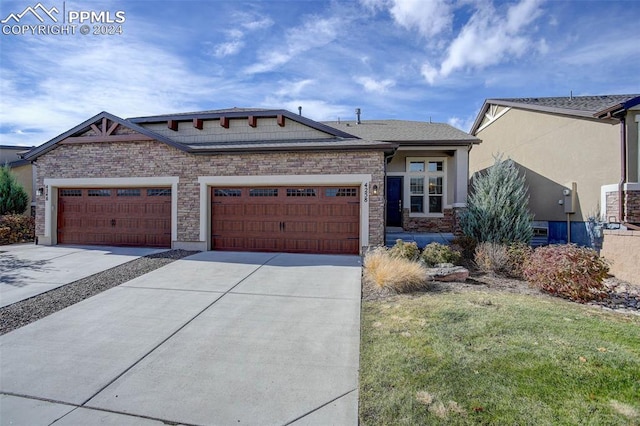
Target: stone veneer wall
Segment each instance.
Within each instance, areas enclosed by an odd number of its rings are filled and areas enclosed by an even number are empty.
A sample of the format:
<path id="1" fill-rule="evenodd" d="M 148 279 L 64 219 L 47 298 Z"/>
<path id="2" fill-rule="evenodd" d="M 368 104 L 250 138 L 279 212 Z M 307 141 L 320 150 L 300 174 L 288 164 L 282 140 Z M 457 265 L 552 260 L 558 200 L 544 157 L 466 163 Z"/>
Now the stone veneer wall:
<path id="1" fill-rule="evenodd" d="M 441 233 L 453 233 L 459 235 L 461 232 L 458 218 L 462 209 L 457 208 L 451 209 L 444 209 L 443 213 L 444 213 L 443 217 L 411 217 L 409 209 L 404 208 L 402 214 L 402 226 L 405 231 L 414 232 Z"/>
<path id="2" fill-rule="evenodd" d="M 640 253 L 640 231 L 605 230 L 602 248 L 600 253 L 602 257 L 610 261 L 610 273 L 617 278 L 636 284 L 640 284 L 640 262 L 638 262 L 638 253 Z"/>
<path id="3" fill-rule="evenodd" d="M 625 191 L 625 206 L 627 222 L 632 223 L 640 223 L 640 191 L 629 191 Z M 606 192 L 606 215 L 605 220 L 609 222 L 609 218 L 618 217 L 618 192 Z"/>
<path id="4" fill-rule="evenodd" d="M 61 145 L 37 159 L 37 187 L 42 187 L 44 178 L 92 178 L 178 176 L 178 212 L 177 237 L 179 242 L 199 242 L 200 188 L 198 176 L 223 176 L 321 174 L 372 174 L 371 185 L 379 185 L 380 195 L 384 193 L 383 152 L 377 151 L 286 152 L 257 154 L 245 153 L 218 155 L 194 155 L 180 151 L 162 142 L 116 142 Z M 384 226 L 383 209 L 383 197 L 371 195 L 369 201 L 369 245 L 383 245 Z M 44 197 L 38 197 L 36 212 L 36 235 L 44 235 Z M 290 183 L 296 184 L 293 176 Z"/>

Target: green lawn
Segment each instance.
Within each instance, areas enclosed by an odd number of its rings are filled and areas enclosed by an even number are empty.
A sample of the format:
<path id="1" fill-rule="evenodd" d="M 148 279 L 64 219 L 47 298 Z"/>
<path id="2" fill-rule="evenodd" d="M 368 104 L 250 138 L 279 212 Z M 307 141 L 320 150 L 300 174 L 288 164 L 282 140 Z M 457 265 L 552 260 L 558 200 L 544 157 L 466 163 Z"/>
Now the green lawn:
<path id="1" fill-rule="evenodd" d="M 562 300 L 509 293 L 471 291 L 459 293 L 425 293 L 418 296 L 398 296 L 384 300 L 363 302 L 362 321 L 360 388 L 360 419 L 362 425 L 391 424 L 422 425 L 449 424 L 555 425 L 560 424 L 609 425 L 640 425 L 640 316 L 612 313 Z"/>

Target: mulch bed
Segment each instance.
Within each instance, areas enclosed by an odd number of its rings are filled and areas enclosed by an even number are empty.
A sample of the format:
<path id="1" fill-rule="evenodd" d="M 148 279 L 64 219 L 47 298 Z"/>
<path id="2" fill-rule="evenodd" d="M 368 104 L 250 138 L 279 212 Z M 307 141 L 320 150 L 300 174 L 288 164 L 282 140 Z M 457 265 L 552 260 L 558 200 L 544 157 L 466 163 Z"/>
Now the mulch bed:
<path id="1" fill-rule="evenodd" d="M 432 293 L 451 292 L 484 291 L 496 291 L 530 295 L 538 297 L 555 297 L 532 287 L 525 281 L 488 274 L 472 270 L 469 278 L 464 282 L 428 282 L 424 291 L 413 293 L 414 296 Z M 610 277 L 605 280 L 606 295 L 602 300 L 589 302 L 589 305 L 598 306 L 606 309 L 640 315 L 640 286 Z M 388 289 L 379 287 L 363 279 L 362 286 L 362 301 L 373 301 L 397 296 L 398 294 Z"/>

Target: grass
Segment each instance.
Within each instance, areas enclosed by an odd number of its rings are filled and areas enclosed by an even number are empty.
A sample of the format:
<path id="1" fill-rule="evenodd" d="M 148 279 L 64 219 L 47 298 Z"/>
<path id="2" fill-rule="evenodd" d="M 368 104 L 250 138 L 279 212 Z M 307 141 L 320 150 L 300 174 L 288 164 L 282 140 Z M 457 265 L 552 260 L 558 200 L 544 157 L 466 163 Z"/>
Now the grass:
<path id="1" fill-rule="evenodd" d="M 640 317 L 613 313 L 556 299 L 500 292 L 469 291 L 460 293 L 424 293 L 418 296 L 396 296 L 386 300 L 363 301 L 360 373 L 360 420 L 363 425 L 509 424 L 518 425 L 582 424 L 587 425 L 640 425 Z"/>

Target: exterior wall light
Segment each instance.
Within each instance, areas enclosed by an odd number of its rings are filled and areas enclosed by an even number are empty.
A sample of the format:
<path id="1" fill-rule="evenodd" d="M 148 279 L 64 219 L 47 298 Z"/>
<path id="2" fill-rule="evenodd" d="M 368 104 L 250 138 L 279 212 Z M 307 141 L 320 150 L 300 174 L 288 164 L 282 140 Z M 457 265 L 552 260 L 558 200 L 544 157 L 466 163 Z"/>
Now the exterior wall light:
<path id="1" fill-rule="evenodd" d="M 36 194 L 39 197 L 43 195 L 43 188 L 41 187 L 37 189 Z"/>
<path id="2" fill-rule="evenodd" d="M 378 195 L 378 185 L 374 184 L 372 188 L 372 194 L 374 195 Z"/>

